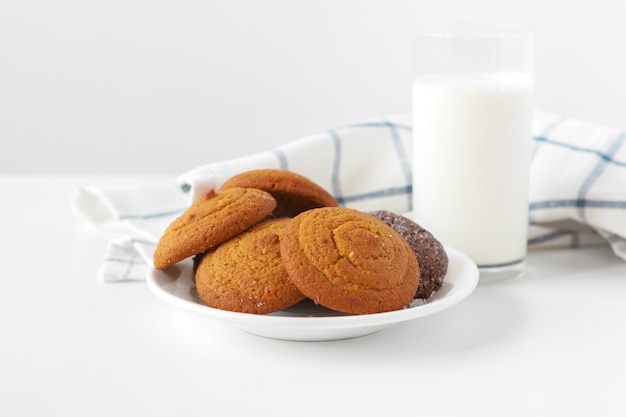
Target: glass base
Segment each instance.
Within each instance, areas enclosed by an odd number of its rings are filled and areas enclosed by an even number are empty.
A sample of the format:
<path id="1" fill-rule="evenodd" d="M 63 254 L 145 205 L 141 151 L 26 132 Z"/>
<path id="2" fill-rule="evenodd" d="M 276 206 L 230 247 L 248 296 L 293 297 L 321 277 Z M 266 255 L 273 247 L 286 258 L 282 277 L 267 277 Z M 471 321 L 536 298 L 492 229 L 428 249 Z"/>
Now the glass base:
<path id="1" fill-rule="evenodd" d="M 500 265 L 478 266 L 479 272 L 479 278 L 480 282 L 485 282 L 485 283 L 501 281 L 517 278 L 523 275 L 526 269 L 526 264 L 523 259 L 515 262 Z"/>

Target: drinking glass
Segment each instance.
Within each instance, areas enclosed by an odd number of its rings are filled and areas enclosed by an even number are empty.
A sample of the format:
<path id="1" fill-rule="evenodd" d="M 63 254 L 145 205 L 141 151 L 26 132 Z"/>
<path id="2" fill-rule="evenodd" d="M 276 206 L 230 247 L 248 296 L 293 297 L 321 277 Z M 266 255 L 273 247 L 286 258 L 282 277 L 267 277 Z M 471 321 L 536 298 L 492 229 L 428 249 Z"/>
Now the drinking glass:
<path id="1" fill-rule="evenodd" d="M 416 46 L 417 62 L 413 88 L 414 171 L 413 186 L 413 212 L 415 220 L 445 244 L 457 248 L 472 258 L 479 268 L 481 280 L 517 277 L 524 271 L 527 248 L 529 171 L 532 132 L 534 45 L 534 31 L 527 27 L 497 24 L 443 24 L 423 28 L 418 34 Z"/>

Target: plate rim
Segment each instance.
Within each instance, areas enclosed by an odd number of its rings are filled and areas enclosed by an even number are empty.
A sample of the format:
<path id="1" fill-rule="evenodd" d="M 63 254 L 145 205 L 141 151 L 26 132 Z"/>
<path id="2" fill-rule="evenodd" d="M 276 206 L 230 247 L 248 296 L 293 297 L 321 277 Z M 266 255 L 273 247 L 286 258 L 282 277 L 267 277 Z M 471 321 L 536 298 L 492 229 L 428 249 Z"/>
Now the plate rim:
<path id="1" fill-rule="evenodd" d="M 296 328 L 301 331 L 306 330 L 335 330 L 343 328 L 350 329 L 385 326 L 403 322 L 430 315 L 446 309 L 460 302 L 472 293 L 478 284 L 479 274 L 477 266 L 468 256 L 456 249 L 448 246 L 443 246 L 450 260 L 448 273 L 446 279 L 451 272 L 450 267 L 462 269 L 459 271 L 451 270 L 457 274 L 456 281 L 461 277 L 463 285 L 456 289 L 450 297 L 445 296 L 432 302 L 420 305 L 387 312 L 357 315 L 319 316 L 303 316 L 261 315 L 216 309 L 198 302 L 182 298 L 165 289 L 159 282 L 159 275 L 167 274 L 167 270 L 157 270 L 151 264 L 147 273 L 147 282 L 151 292 L 163 301 L 181 309 L 209 318 L 237 324 L 249 328 L 255 325 L 267 328 Z"/>

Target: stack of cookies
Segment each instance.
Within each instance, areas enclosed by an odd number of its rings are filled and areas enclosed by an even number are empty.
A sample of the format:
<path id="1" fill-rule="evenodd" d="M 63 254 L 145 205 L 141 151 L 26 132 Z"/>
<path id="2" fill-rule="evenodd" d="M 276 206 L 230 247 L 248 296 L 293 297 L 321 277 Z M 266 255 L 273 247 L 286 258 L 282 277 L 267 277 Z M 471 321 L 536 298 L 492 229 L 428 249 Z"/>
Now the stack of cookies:
<path id="1" fill-rule="evenodd" d="M 153 257 L 156 269 L 164 269 L 186 258 L 194 257 L 196 289 L 201 300 L 211 307 L 244 313 L 265 314 L 285 309 L 307 298 L 325 307 L 346 313 L 367 314 L 401 309 L 415 298 L 427 298 L 440 288 L 447 271 L 448 258 L 442 245 L 428 232 L 407 218 L 387 211 L 365 213 L 357 210 L 339 207 L 335 198 L 323 188 L 301 175 L 285 170 L 264 169 L 244 172 L 228 179 L 218 191 L 212 191 L 191 206 L 168 227 L 159 241 Z"/>

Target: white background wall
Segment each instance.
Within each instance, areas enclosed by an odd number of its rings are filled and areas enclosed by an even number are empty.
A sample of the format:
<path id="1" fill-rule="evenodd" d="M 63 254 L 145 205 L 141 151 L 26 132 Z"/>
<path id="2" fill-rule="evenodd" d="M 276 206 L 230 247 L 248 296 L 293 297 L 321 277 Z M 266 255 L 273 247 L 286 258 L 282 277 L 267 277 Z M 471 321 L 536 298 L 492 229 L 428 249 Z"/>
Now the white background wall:
<path id="1" fill-rule="evenodd" d="M 360 0 L 119 0 L 97 1 L 73 0 L 5 0 L 0 6 L 0 172 L 156 172 L 177 174 L 200 164 L 246 155 L 305 135 L 368 118 L 411 111 L 412 33 L 415 26 L 443 21 L 494 21 L 534 25 L 537 29 L 537 108 L 626 128 L 626 0 Z"/>

